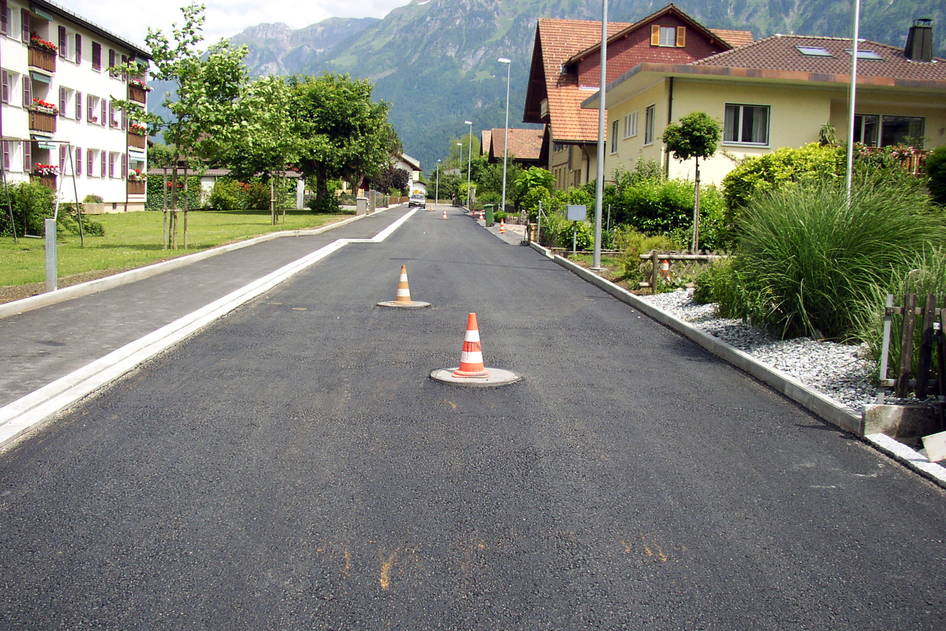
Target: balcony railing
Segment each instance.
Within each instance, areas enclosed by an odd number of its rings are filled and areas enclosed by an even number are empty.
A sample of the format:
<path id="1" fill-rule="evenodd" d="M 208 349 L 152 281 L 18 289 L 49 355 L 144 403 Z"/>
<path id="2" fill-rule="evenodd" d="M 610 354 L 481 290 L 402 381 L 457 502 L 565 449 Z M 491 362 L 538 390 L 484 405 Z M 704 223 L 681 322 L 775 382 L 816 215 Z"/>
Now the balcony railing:
<path id="1" fill-rule="evenodd" d="M 56 115 L 39 111 L 31 110 L 29 113 L 29 127 L 31 131 L 37 131 L 47 133 L 55 133 L 57 128 L 56 121 L 58 120 Z"/>
<path id="2" fill-rule="evenodd" d="M 133 195 L 144 195 L 146 191 L 146 182 L 142 181 L 130 181 L 130 179 L 127 183 L 127 190 L 128 194 Z"/>
<path id="3" fill-rule="evenodd" d="M 58 190 L 57 189 L 57 175 L 45 175 L 31 174 L 30 179 L 35 182 L 38 182 L 54 191 Z"/>
<path id="4" fill-rule="evenodd" d="M 127 143 L 128 147 L 143 149 L 147 148 L 146 147 L 146 138 L 143 136 L 129 132 L 128 131 L 127 138 Z"/>
<path id="5" fill-rule="evenodd" d="M 146 103 L 146 92 L 143 88 L 133 85 L 128 85 L 128 98 L 133 101 L 144 104 Z"/>
<path id="6" fill-rule="evenodd" d="M 52 73 L 56 72 L 56 53 L 34 46 L 28 47 L 28 66 Z"/>

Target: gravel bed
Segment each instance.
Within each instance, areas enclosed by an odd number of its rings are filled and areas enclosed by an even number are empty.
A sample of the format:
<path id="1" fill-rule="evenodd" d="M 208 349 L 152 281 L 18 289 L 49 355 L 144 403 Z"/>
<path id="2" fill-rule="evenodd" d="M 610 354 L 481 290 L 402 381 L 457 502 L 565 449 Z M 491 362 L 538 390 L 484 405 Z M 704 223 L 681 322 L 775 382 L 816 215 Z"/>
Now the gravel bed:
<path id="1" fill-rule="evenodd" d="M 876 402 L 883 391 L 871 384 L 869 376 L 875 368 L 873 362 L 867 359 L 865 347 L 801 338 L 780 341 L 740 320 L 719 318 L 715 304 L 698 304 L 691 300 L 692 290 L 680 290 L 675 292 L 639 297 L 645 301 L 748 354 L 760 361 L 787 374 L 858 413 L 867 404 Z"/>

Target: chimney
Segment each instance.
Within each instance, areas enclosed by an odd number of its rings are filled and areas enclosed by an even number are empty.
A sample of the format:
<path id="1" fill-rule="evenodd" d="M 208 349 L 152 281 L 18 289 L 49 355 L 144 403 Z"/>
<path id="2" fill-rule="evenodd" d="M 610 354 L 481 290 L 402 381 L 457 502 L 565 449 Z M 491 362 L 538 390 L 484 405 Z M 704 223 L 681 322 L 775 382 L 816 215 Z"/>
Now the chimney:
<path id="1" fill-rule="evenodd" d="M 932 60 L 933 45 L 932 36 L 932 20 L 928 18 L 915 19 L 913 25 L 909 30 L 904 53 L 907 58 L 914 61 L 928 62 Z"/>

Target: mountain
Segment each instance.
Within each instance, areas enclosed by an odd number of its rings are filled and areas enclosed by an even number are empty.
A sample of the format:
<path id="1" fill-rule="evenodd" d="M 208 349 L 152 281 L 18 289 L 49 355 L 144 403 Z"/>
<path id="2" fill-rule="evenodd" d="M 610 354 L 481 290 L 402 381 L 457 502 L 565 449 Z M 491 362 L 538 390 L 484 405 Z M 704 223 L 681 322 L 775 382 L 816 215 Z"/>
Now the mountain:
<path id="1" fill-rule="evenodd" d="M 252 49 L 247 61 L 252 74 L 344 72 L 371 80 L 375 86 L 375 97 L 391 103 L 391 119 L 402 139 L 406 152 L 419 158 L 427 169 L 449 150 L 448 140 L 466 133 L 465 119 L 474 121 L 474 130 L 503 126 L 505 102 L 505 67 L 495 61 L 499 56 L 512 58 L 511 73 L 510 125 L 520 127 L 536 20 L 542 17 L 600 20 L 601 2 L 584 0 L 414 0 L 392 11 L 382 20 L 328 20 L 297 31 L 281 25 L 258 25 L 231 39 Z M 681 0 L 675 4 L 708 27 L 751 29 L 757 38 L 779 33 L 851 36 L 852 0 Z M 941 0 L 862 0 L 861 37 L 902 47 L 913 18 L 934 18 L 934 51 L 939 56 L 946 56 L 946 3 Z M 666 0 L 610 0 L 609 20 L 636 21 L 666 5 Z"/>

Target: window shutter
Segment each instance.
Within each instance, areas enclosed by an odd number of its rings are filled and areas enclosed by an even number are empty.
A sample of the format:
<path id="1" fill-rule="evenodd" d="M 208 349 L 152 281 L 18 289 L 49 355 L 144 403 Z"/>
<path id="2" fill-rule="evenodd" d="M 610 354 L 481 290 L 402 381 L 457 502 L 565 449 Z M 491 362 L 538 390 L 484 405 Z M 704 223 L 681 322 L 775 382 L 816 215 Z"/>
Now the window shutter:
<path id="1" fill-rule="evenodd" d="M 27 108 L 32 105 L 31 86 L 31 80 L 29 74 L 24 74 L 21 80 L 23 85 L 22 84 L 23 107 Z"/>
<path id="2" fill-rule="evenodd" d="M 76 90 L 75 97 L 75 117 L 76 121 L 82 121 L 82 93 L 77 91 Z"/>
<path id="3" fill-rule="evenodd" d="M 0 0 L 0 33 L 4 34 L 8 34 L 9 24 L 9 10 L 8 5 L 6 0 Z"/>
<path id="4" fill-rule="evenodd" d="M 121 173 L 120 175 L 121 179 L 126 179 L 128 173 L 127 158 L 127 154 L 123 153 L 121 155 Z"/>
<path id="5" fill-rule="evenodd" d="M 87 111 L 87 119 L 90 123 L 94 121 L 94 105 L 93 96 L 90 94 L 86 95 Z"/>
<path id="6" fill-rule="evenodd" d="M 100 123 L 102 126 L 106 126 L 106 122 L 107 108 L 104 98 L 100 102 L 100 110 L 101 116 Z"/>
<path id="7" fill-rule="evenodd" d="M 81 34 L 77 33 L 75 35 L 75 60 L 77 64 L 81 64 L 82 60 L 82 39 Z"/>
<path id="8" fill-rule="evenodd" d="M 59 109 L 63 116 L 67 115 L 66 114 L 66 91 L 64 87 L 60 86 L 59 89 Z"/>
<path id="9" fill-rule="evenodd" d="M 59 50 L 58 52 L 60 57 L 65 58 L 67 55 L 67 39 L 66 28 L 63 26 L 58 26 L 58 40 Z"/>
<path id="10" fill-rule="evenodd" d="M 660 26 L 654 23 L 651 27 L 651 42 L 650 42 L 652 46 L 659 46 L 660 42 Z"/>
<path id="11" fill-rule="evenodd" d="M 686 28 L 682 26 L 678 26 L 676 29 L 676 47 L 685 47 Z"/>
<path id="12" fill-rule="evenodd" d="M 5 69 L 0 72 L 0 84 L 2 84 L 2 92 L 0 92 L 0 99 L 4 103 L 10 103 L 10 79 L 9 74 Z"/>
<path id="13" fill-rule="evenodd" d="M 22 141 L 23 153 L 23 168 L 24 172 L 29 173 L 32 169 L 31 146 L 31 141 Z"/>
<path id="14" fill-rule="evenodd" d="M 106 177 L 106 168 L 107 168 L 106 164 L 107 160 L 105 151 L 100 151 L 100 177 Z"/>
<path id="15" fill-rule="evenodd" d="M 65 166 L 67 145 L 63 144 L 59 144 L 59 168 L 60 174 L 64 174 L 65 172 L 64 168 Z"/>
<path id="16" fill-rule="evenodd" d="M 94 155 L 93 149 L 88 149 L 86 153 L 86 158 L 87 174 L 89 177 L 93 177 Z"/>
<path id="17" fill-rule="evenodd" d="M 2 163 L 5 170 L 10 170 L 10 143 L 7 141 L 2 141 Z"/>
<path id="18" fill-rule="evenodd" d="M 75 175 L 82 175 L 82 149 L 79 147 L 75 147 Z"/>
<path id="19" fill-rule="evenodd" d="M 26 9 L 21 9 L 21 38 L 24 43 L 29 44 L 30 40 L 30 12 Z"/>

